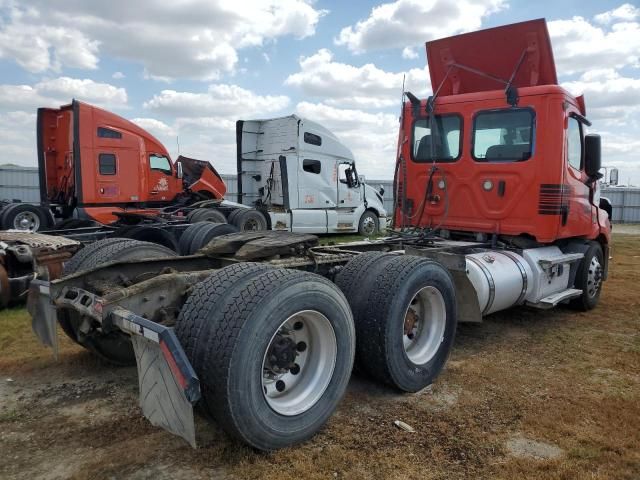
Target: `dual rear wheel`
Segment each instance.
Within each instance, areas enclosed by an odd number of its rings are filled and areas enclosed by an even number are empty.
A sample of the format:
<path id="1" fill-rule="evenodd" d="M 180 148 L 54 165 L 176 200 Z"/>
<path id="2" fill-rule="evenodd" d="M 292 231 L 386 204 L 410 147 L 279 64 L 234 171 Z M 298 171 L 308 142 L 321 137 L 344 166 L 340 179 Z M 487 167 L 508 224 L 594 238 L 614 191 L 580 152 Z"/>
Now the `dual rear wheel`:
<path id="1" fill-rule="evenodd" d="M 243 263 L 225 267 L 194 287 L 177 320 L 176 333 L 201 382 L 203 410 L 212 417 L 231 435 L 260 450 L 272 450 L 296 444 L 310 438 L 329 418 L 345 392 L 355 354 L 361 369 L 376 379 L 405 391 L 416 391 L 430 384 L 443 367 L 453 342 L 456 322 L 453 284 L 446 270 L 438 264 L 419 258 L 376 253 L 360 254 L 344 268 L 334 283 L 312 273 L 271 267 L 265 264 Z"/>
<path id="2" fill-rule="evenodd" d="M 176 327 L 176 333 L 200 379 L 202 391 L 202 408 L 232 436 L 260 450 L 274 450 L 304 441 L 317 432 L 331 415 L 345 392 L 350 376 L 355 349 L 355 334 L 352 315 L 346 298 L 335 285 L 322 277 L 311 273 L 270 267 L 263 264 L 243 263 L 221 269 L 196 286 L 182 309 Z"/>
<path id="3" fill-rule="evenodd" d="M 175 325 L 175 332 L 200 381 L 202 393 L 200 407 L 234 437 L 260 450 L 273 450 L 297 444 L 313 436 L 329 419 L 346 391 L 355 356 L 361 369 L 373 378 L 404 391 L 416 391 L 430 384 L 442 369 L 453 342 L 456 322 L 453 283 L 443 266 L 421 258 L 377 253 L 365 253 L 357 256 L 342 269 L 334 283 L 316 274 L 257 263 L 237 263 L 218 270 L 205 280 L 194 286 L 181 309 Z M 129 240 L 111 239 L 85 248 L 68 263 L 65 273 L 70 274 L 115 259 L 128 259 L 174 254 L 164 247 Z M 125 364 L 135 361 L 130 341 L 125 334 L 82 336 L 80 326 L 83 319 L 68 312 L 60 316 L 60 323 L 71 338 L 112 363 Z"/>

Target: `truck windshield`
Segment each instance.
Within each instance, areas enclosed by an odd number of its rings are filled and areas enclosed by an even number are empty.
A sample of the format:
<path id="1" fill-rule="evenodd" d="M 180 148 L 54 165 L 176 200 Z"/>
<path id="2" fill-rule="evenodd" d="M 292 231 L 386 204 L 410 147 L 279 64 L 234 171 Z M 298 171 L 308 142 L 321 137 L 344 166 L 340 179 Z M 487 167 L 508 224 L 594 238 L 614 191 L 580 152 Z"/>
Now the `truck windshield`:
<path id="1" fill-rule="evenodd" d="M 413 143 L 412 154 L 414 162 L 427 162 L 431 161 L 442 162 L 451 162 L 457 160 L 460 155 L 460 142 L 461 118 L 456 115 L 436 115 L 432 125 L 429 118 L 418 119 L 414 124 L 413 131 Z"/>
<path id="2" fill-rule="evenodd" d="M 503 110 L 481 112 L 475 117 L 474 124 L 473 149 L 473 158 L 477 161 L 513 162 L 527 160 L 532 156 L 532 145 L 534 116 L 531 109 L 507 109 Z"/>

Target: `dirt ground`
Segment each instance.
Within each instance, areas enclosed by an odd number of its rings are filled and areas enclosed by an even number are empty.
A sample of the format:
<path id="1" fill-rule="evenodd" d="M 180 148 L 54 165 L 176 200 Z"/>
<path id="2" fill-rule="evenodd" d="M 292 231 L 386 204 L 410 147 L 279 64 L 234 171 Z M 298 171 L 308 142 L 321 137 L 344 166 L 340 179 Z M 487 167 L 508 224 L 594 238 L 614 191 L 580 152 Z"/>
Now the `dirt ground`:
<path id="1" fill-rule="evenodd" d="M 445 371 L 433 386 L 415 395 L 401 395 L 354 375 L 347 395 L 325 429 L 304 445 L 270 454 L 260 454 L 229 440 L 221 430 L 198 419 L 202 445 L 195 451 L 182 440 L 150 425 L 142 416 L 137 404 L 136 369 L 108 367 L 65 339 L 59 361 L 35 341 L 24 309 L 0 312 L 0 479 L 181 479 L 214 478 L 321 479 L 435 478 L 640 479 L 640 236 L 616 234 L 612 268 L 598 309 L 582 314 L 562 308 L 548 312 L 517 308 L 488 318 L 483 324 L 459 326 L 456 343 Z M 415 428 L 412 434 L 393 426 L 398 419 Z"/>

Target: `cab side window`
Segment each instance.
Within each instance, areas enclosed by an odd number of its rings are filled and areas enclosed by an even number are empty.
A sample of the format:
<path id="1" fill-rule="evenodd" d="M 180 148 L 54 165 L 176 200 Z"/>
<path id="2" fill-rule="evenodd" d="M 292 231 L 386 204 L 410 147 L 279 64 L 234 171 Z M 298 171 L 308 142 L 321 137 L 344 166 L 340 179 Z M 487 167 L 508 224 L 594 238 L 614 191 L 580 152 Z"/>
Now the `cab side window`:
<path id="1" fill-rule="evenodd" d="M 167 174 L 167 175 L 171 175 L 172 171 L 169 159 L 164 156 L 154 154 L 150 154 L 150 169 L 155 170 L 161 171 Z"/>
<path id="2" fill-rule="evenodd" d="M 582 166 L 582 136 L 580 123 L 574 118 L 570 117 L 568 121 L 567 140 L 567 157 L 570 165 L 577 170 L 580 170 Z"/>

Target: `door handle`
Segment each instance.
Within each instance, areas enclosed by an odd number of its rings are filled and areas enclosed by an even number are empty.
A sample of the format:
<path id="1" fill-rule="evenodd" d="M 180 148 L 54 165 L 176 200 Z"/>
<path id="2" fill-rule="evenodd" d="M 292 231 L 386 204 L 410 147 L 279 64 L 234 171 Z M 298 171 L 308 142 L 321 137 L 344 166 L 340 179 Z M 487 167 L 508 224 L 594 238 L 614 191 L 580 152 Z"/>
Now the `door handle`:
<path id="1" fill-rule="evenodd" d="M 154 190 L 153 190 L 149 193 L 153 195 L 159 194 L 158 193 L 158 191 Z"/>

